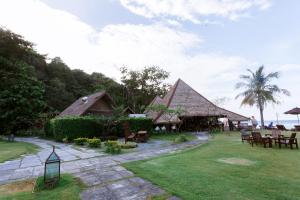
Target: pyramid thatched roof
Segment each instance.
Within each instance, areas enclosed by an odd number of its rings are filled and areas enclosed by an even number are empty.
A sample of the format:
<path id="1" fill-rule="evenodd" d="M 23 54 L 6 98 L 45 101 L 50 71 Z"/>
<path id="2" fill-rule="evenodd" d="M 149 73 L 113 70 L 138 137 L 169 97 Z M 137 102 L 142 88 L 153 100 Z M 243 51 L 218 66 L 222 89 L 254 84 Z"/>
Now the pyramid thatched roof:
<path id="1" fill-rule="evenodd" d="M 183 81 L 180 78 L 175 84 L 168 92 L 163 99 L 159 99 L 155 98 L 151 103 L 151 105 L 156 104 L 163 104 L 169 108 L 174 109 L 179 108 L 183 110 L 183 112 L 180 117 L 187 117 L 200 116 L 207 117 L 211 116 L 220 117 L 227 117 L 233 121 L 243 121 L 248 120 L 248 118 L 230 111 L 224 109 L 217 106 L 196 91 Z M 151 112 L 148 116 L 154 120 L 154 123 L 165 123 L 169 122 L 173 123 L 177 123 L 180 121 L 176 115 L 170 121 L 170 117 L 163 113 L 155 113 Z"/>
<path id="2" fill-rule="evenodd" d="M 156 105 L 163 104 L 163 99 L 161 97 L 157 96 L 156 96 L 149 105 L 150 106 Z M 148 117 L 153 119 L 158 116 L 159 113 L 157 112 L 147 110 L 145 113 L 147 116 Z"/>

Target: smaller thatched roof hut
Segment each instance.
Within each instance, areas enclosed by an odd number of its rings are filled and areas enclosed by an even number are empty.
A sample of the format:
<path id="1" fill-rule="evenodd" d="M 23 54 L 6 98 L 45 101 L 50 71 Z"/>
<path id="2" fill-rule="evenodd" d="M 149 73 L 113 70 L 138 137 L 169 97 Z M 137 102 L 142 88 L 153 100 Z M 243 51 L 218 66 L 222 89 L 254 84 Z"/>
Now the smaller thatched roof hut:
<path id="1" fill-rule="evenodd" d="M 105 92 L 99 92 L 89 95 L 90 96 L 81 97 L 59 114 L 59 117 L 70 116 L 79 116 L 92 114 L 93 115 L 110 115 L 113 113 L 113 109 L 114 103 L 111 97 L 104 91 Z"/>

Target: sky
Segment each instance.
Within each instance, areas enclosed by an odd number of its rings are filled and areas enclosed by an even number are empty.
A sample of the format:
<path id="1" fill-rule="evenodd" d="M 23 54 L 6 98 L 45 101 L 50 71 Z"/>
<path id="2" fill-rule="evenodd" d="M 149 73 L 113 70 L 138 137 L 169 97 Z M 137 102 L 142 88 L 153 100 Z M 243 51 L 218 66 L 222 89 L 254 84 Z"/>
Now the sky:
<path id="1" fill-rule="evenodd" d="M 212 101 L 224 97 L 228 100 L 221 106 L 247 116 L 255 116 L 259 119 L 259 113 L 256 107 L 240 106 L 241 99 L 234 99 L 240 91 L 235 89 L 235 85 L 239 80 L 240 74 L 247 74 L 247 69 L 256 70 L 259 66 L 264 65 L 266 73 L 279 71 L 281 76 L 275 83 L 291 92 L 291 97 L 279 96 L 282 104 L 276 105 L 269 104 L 265 111 L 265 119 L 275 121 L 277 113 L 280 120 L 287 119 L 296 119 L 296 117 L 282 114 L 287 110 L 300 105 L 299 99 L 300 95 L 299 79 L 300 67 L 300 0 L 294 0 L 285 1 L 279 0 L 132 0 L 0 0 L 0 25 L 22 35 L 28 40 L 34 43 L 38 52 L 43 54 L 47 54 L 48 58 L 61 57 L 68 66 L 73 69 L 81 69 L 88 73 L 100 72 L 120 82 L 120 75 L 119 68 L 125 66 L 134 69 L 141 69 L 147 66 L 158 66 L 170 72 L 170 78 L 166 81 L 173 84 L 179 77 L 200 93 Z"/>

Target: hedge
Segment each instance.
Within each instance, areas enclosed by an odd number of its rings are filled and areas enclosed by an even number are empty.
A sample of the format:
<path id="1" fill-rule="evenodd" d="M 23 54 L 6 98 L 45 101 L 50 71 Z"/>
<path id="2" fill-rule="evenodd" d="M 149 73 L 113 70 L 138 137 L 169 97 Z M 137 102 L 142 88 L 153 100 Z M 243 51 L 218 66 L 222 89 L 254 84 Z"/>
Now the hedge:
<path id="1" fill-rule="evenodd" d="M 115 125 L 109 130 L 113 133 L 109 134 L 106 126 L 111 119 L 107 117 L 87 116 L 71 116 L 73 117 L 54 118 L 47 122 L 44 127 L 45 131 L 47 137 L 52 137 L 60 142 L 64 138 L 68 138 L 69 140 L 73 140 L 77 138 L 91 138 L 96 137 L 105 139 L 106 137 L 119 136 L 124 136 L 124 131 L 121 125 L 126 121 L 128 121 L 130 126 L 130 131 L 135 132 L 142 130 L 145 130 L 151 133 L 153 127 L 152 120 L 148 118 L 121 118 L 115 121 Z"/>
<path id="2" fill-rule="evenodd" d="M 148 133 L 152 133 L 153 129 L 153 124 L 152 119 L 148 118 L 124 118 L 120 119 L 120 121 L 121 124 L 128 120 L 129 124 L 130 130 L 132 132 L 137 132 L 141 130 L 144 130 L 148 132 Z"/>
<path id="3" fill-rule="evenodd" d="M 85 137 L 89 138 L 96 137 L 100 137 L 104 132 L 104 124 L 105 124 L 107 120 L 106 118 L 102 118 L 90 116 L 86 116 L 82 117 L 73 117 L 55 118 L 50 120 L 49 125 L 45 126 L 45 131 L 47 136 L 51 136 L 60 141 L 61 140 L 66 137 L 71 140 L 76 139 L 74 138 Z"/>

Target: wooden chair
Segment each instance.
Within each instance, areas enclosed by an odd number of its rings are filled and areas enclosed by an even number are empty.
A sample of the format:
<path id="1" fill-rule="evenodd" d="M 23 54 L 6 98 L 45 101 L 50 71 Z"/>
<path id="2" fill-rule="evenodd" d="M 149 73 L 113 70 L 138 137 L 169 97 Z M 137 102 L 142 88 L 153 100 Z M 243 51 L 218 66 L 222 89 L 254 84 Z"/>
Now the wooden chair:
<path id="1" fill-rule="evenodd" d="M 129 122 L 127 122 L 127 121 L 123 123 L 124 134 L 125 138 L 125 143 L 127 143 L 127 141 L 135 141 L 136 139 L 136 135 L 135 133 L 131 133 L 130 131 Z"/>
<path id="2" fill-rule="evenodd" d="M 272 134 L 265 134 L 265 136 L 270 136 L 273 141 L 274 141 L 274 142 L 276 146 L 279 142 L 278 143 L 279 137 L 281 137 L 282 136 L 281 131 L 277 129 L 273 129 L 271 133 Z"/>
<path id="3" fill-rule="evenodd" d="M 285 129 L 287 128 L 283 125 L 276 125 L 277 129 L 281 131 L 288 131 L 288 129 Z"/>
<path id="4" fill-rule="evenodd" d="M 285 137 L 283 136 L 279 137 L 279 141 L 278 139 L 279 144 L 279 148 L 281 148 L 281 145 L 284 144 L 286 148 L 289 144 L 290 145 L 290 149 L 293 149 L 293 145 L 295 144 L 297 149 L 298 149 L 298 145 L 296 135 L 296 133 L 292 133 L 290 137 Z"/>
<path id="5" fill-rule="evenodd" d="M 135 142 L 136 140 L 136 134 L 134 133 L 132 133 L 128 136 L 127 137 L 126 141 L 131 141 Z"/>
<path id="6" fill-rule="evenodd" d="M 247 131 L 243 129 L 243 130 L 240 131 L 241 135 L 241 136 L 242 143 L 244 143 L 244 141 L 250 142 L 251 137 L 249 136 L 251 136 Z"/>
<path id="7" fill-rule="evenodd" d="M 262 137 L 261 133 L 259 132 L 252 132 L 251 134 L 252 136 L 250 142 L 253 148 L 253 144 L 255 143 L 256 145 L 261 144 L 265 145 L 264 146 L 265 149 L 266 147 L 267 143 L 269 147 L 272 147 L 272 139 L 269 137 Z"/>

